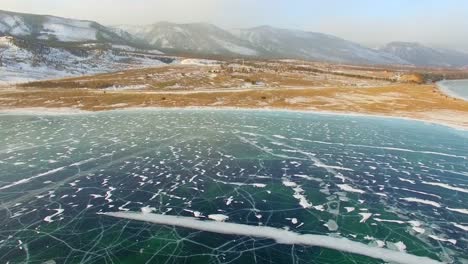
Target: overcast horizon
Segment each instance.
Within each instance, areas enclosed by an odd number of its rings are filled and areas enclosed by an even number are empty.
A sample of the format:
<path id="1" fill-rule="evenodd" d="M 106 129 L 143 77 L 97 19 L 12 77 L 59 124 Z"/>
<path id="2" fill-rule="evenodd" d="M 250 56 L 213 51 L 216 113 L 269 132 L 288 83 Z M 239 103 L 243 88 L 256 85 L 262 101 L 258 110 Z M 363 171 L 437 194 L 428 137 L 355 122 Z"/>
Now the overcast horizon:
<path id="1" fill-rule="evenodd" d="M 95 4 L 92 0 L 1 0 L 0 9 L 9 11 L 57 16 L 95 21 L 105 25 L 143 25 L 166 21 L 177 23 L 208 22 L 225 29 L 234 28 L 245 28 L 266 25 L 277 27 L 325 33 L 333 35 L 372 47 L 380 46 L 393 41 L 417 42 L 435 47 L 456 49 L 468 52 L 468 1 L 464 2 L 453 0 L 440 1 L 434 0 L 412 0 L 372 1 L 368 0 L 346 1 L 331 0 L 327 2 L 300 0 L 292 2 L 276 0 L 258 0 L 254 2 L 246 0 L 102 0 Z"/>

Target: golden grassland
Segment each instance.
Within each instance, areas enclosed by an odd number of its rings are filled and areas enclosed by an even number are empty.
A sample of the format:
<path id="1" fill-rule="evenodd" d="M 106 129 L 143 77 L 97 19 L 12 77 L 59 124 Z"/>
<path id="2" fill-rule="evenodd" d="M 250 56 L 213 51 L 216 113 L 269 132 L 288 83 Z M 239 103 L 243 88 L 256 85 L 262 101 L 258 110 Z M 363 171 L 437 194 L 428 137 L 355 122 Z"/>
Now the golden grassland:
<path id="1" fill-rule="evenodd" d="M 369 114 L 408 117 L 468 127 L 468 102 L 448 97 L 440 92 L 437 88 L 432 85 L 401 84 L 388 86 L 362 89 L 335 88 L 274 89 L 235 91 L 170 92 L 118 91 L 113 92 L 109 91 L 76 89 L 42 89 L 12 90 L 0 93 L 0 108 L 19 108 L 42 107 L 55 108 L 70 107 L 92 111 L 96 111 L 134 107 L 221 107 L 254 108 L 272 108 L 296 110 L 309 110 Z"/>
<path id="2" fill-rule="evenodd" d="M 302 62 L 293 63 L 252 61 L 239 63 L 235 61 L 229 61 L 212 66 L 174 65 L 163 67 L 132 70 L 56 80 L 40 81 L 23 84 L 21 87 L 28 88 L 80 88 L 103 89 L 111 87 L 118 87 L 136 85 L 145 85 L 146 89 L 157 90 L 172 90 L 176 89 L 190 90 L 202 88 L 209 89 L 219 89 L 245 86 L 247 84 L 261 83 L 269 87 L 301 86 L 306 87 L 326 86 L 333 87 L 381 86 L 393 83 L 397 74 L 395 71 L 384 71 L 365 69 L 348 69 L 333 65 L 314 64 Z M 414 82 L 419 83 L 423 80 L 417 75 L 409 72 L 398 73 L 400 82 Z"/>
<path id="3" fill-rule="evenodd" d="M 164 67 L 141 69 L 55 80 L 41 81 L 0 89 L 0 109 L 9 109 L 39 107 L 58 108 L 68 107 L 84 110 L 97 111 L 135 107 L 211 107 L 258 108 L 321 111 L 382 115 L 414 118 L 468 128 L 468 102 L 443 95 L 433 84 L 422 84 L 428 80 L 449 75 L 459 78 L 468 76 L 468 72 L 426 69 L 385 68 L 344 65 L 335 65 L 320 63 L 268 61 L 251 61 L 247 62 L 229 61 L 213 66 L 173 65 Z M 121 89 L 130 86 L 143 86 L 141 90 L 131 90 Z"/>

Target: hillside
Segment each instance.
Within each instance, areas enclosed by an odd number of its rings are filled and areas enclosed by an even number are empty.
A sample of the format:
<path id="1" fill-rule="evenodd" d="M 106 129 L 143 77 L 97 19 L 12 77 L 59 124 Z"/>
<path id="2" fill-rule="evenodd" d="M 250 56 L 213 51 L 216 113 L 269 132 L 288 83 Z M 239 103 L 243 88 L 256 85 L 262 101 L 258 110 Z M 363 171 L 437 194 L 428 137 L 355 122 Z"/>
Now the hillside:
<path id="1" fill-rule="evenodd" d="M 246 41 L 241 40 L 230 33 L 220 28 L 210 24 L 204 23 L 182 24 L 178 24 L 166 22 L 161 22 L 153 25 L 133 27 L 131 26 L 121 26 L 120 28 L 131 33 L 137 38 L 144 40 L 147 44 L 151 45 L 160 50 L 171 52 L 179 52 L 214 55 L 234 55 L 255 56 L 262 55 Z"/>
<path id="2" fill-rule="evenodd" d="M 134 44 L 132 37 L 128 34 L 118 34 L 112 29 L 92 21 L 77 20 L 45 15 L 40 15 L 26 14 L 4 11 L 0 11 L 0 35 L 6 35 L 38 41 L 51 43 L 88 42 L 110 43 L 130 45 Z"/>
<path id="3" fill-rule="evenodd" d="M 265 26 L 248 29 L 226 30 L 207 23 L 179 24 L 164 22 L 145 26 L 117 26 L 122 30 L 127 31 L 148 44 L 167 52 L 180 52 L 207 55 L 232 55 L 269 58 L 283 58 L 313 60 L 334 62 L 372 64 L 408 64 L 406 61 L 387 53 L 371 49 L 349 41 L 325 34 L 276 28 Z"/>
<path id="4" fill-rule="evenodd" d="M 263 54 L 276 57 L 317 60 L 336 62 L 383 64 L 406 64 L 407 62 L 399 58 L 383 52 L 376 51 L 352 42 L 333 36 L 325 34 L 295 30 L 283 29 L 266 26 L 262 26 L 249 29 L 242 29 L 232 30 L 231 32 L 240 38 L 252 44 L 256 49 L 261 50 Z"/>
<path id="5" fill-rule="evenodd" d="M 392 42 L 381 48 L 381 52 L 382 51 L 392 54 L 405 60 L 414 65 L 419 66 L 451 67 L 464 67 L 468 66 L 468 54 L 463 53 L 452 50 L 442 49 L 438 49 L 425 46 L 418 43 L 406 42 Z"/>
<path id="6" fill-rule="evenodd" d="M 175 60 L 174 58 L 166 57 L 162 57 L 158 53 L 140 52 L 129 47 L 121 45 L 95 44 L 83 44 L 67 47 L 53 47 L 31 41 L 8 36 L 0 37 L 0 83 L 15 83 L 36 80 L 56 78 L 92 74 L 143 67 L 164 65 Z"/>

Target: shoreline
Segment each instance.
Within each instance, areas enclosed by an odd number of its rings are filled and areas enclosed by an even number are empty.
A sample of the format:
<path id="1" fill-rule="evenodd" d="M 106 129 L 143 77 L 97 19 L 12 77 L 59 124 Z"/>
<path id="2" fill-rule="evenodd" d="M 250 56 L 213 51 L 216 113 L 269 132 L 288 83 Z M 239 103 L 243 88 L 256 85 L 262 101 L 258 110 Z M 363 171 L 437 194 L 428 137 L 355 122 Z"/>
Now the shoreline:
<path id="1" fill-rule="evenodd" d="M 68 107 L 39 107 L 17 108 L 0 108 L 0 116 L 17 115 L 60 116 L 64 116 L 88 114 L 106 112 L 152 110 L 159 111 L 169 110 L 178 111 L 190 110 L 221 111 L 248 111 L 271 112 L 284 112 L 310 114 L 323 115 L 338 116 L 361 117 L 376 118 L 393 119 L 411 121 L 420 122 L 433 125 L 437 125 L 461 131 L 468 131 L 468 126 L 444 122 L 440 120 L 424 118 L 396 115 L 388 115 L 367 113 L 347 112 L 320 110 L 296 109 L 278 108 L 270 107 L 265 108 L 233 107 L 202 107 L 198 106 L 194 107 L 159 107 L 150 106 L 146 107 L 129 107 L 114 109 L 106 109 L 94 111 L 82 110 L 78 108 Z"/>
<path id="2" fill-rule="evenodd" d="M 460 79 L 458 80 L 446 80 L 440 81 L 436 83 L 437 88 L 443 93 L 450 97 L 466 101 L 468 101 L 468 97 L 464 97 L 452 91 L 446 84 L 448 82 L 467 82 L 468 84 L 468 79 Z"/>

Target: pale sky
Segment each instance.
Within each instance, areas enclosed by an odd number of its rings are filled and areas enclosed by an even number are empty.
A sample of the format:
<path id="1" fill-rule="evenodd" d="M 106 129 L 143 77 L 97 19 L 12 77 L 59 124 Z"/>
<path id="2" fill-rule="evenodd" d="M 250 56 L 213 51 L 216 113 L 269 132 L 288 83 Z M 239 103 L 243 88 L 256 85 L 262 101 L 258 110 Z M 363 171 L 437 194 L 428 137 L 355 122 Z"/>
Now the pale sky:
<path id="1" fill-rule="evenodd" d="M 161 21 L 167 21 L 180 23 L 197 22 L 206 22 L 215 24 L 223 28 L 251 27 L 265 25 L 326 33 L 371 46 L 377 46 L 392 41 L 414 41 L 438 47 L 453 48 L 468 52 L 468 1 L 461 0 L 301 0 L 0 0 L 0 9 L 20 12 L 52 15 L 97 21 L 106 25 L 129 24 L 135 25 L 150 24 Z"/>

